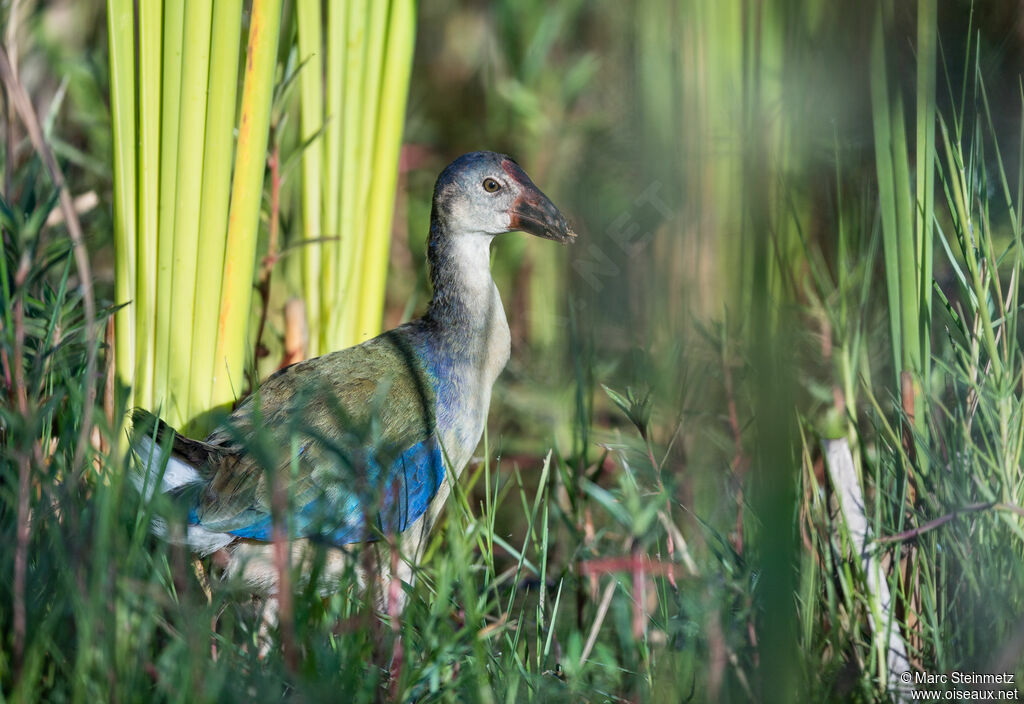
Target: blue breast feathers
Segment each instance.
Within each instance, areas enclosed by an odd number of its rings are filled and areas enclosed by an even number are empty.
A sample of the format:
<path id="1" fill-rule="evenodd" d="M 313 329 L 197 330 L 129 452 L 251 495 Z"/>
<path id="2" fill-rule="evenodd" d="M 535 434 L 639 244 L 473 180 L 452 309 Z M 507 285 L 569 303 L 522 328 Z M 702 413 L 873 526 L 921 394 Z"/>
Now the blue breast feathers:
<path id="1" fill-rule="evenodd" d="M 427 510 L 444 480 L 445 472 L 442 451 L 435 437 L 431 437 L 408 448 L 383 471 L 372 452 L 368 454 L 364 486 L 356 488 L 348 481 L 346 486 L 326 487 L 321 495 L 298 508 L 288 519 L 290 538 L 302 537 L 322 540 L 336 546 L 375 540 L 382 535 L 402 533 L 414 524 Z M 265 514 L 249 525 L 228 532 L 238 537 L 264 541 L 272 540 L 272 517 Z M 190 523 L 203 525 L 194 512 L 190 517 Z"/>

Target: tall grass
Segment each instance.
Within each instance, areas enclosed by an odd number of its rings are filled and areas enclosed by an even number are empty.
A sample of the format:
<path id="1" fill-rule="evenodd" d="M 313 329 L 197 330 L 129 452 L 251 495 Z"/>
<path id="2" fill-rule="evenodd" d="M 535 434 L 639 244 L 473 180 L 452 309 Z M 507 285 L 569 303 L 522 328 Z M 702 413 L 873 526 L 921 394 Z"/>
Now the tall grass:
<path id="1" fill-rule="evenodd" d="M 312 356 L 361 342 L 380 332 L 398 164 L 414 42 L 415 3 L 410 0 L 383 2 L 321 3 L 309 0 L 296 3 L 301 114 L 301 142 L 302 180 L 301 201 L 303 290 L 310 324 L 309 351 Z"/>
<path id="2" fill-rule="evenodd" d="M 127 306 L 117 313 L 118 378 L 136 394 L 133 404 L 163 408 L 170 423 L 203 431 L 207 411 L 230 404 L 246 389 L 246 368 L 252 361 L 249 327 L 272 102 L 278 71 L 278 41 L 288 28 L 282 25 L 282 3 L 273 0 L 254 3 L 249 14 L 249 43 L 244 55 L 239 46 L 243 17 L 241 1 L 186 3 L 183 13 L 148 1 L 134 5 L 113 0 L 109 1 L 111 89 L 115 152 L 117 298 Z M 379 332 L 398 158 L 413 43 L 414 3 L 397 0 L 370 4 L 328 4 L 332 45 L 328 58 L 330 115 L 324 109 L 324 22 L 320 3 L 296 2 L 301 128 L 297 152 L 274 155 L 285 162 L 294 157 L 302 160 L 300 237 L 304 266 L 302 286 L 311 330 L 310 355 L 347 346 Z M 239 58 L 247 57 L 240 76 Z"/>
<path id="3" fill-rule="evenodd" d="M 928 434 L 927 404 L 916 404 L 916 399 L 930 389 L 934 195 L 937 44 L 936 5 L 933 0 L 918 2 L 915 131 L 915 160 L 909 158 L 904 101 L 900 89 L 892 85 L 891 70 L 887 64 L 886 33 L 892 22 L 893 4 L 878 2 L 872 38 L 871 79 L 872 109 L 885 267 L 895 373 L 900 381 L 903 406 L 912 428 L 907 442 L 914 444 Z M 929 471 L 926 452 L 917 464 L 921 472 Z M 912 184 L 911 168 L 916 175 Z"/>
<path id="4" fill-rule="evenodd" d="M 214 376 L 211 404 L 215 406 L 237 396 L 240 377 L 236 376 L 247 360 L 247 330 L 258 237 L 258 230 L 271 109 L 274 69 L 277 52 L 281 4 L 278 0 L 254 5 L 250 23 L 250 38 L 242 94 L 241 113 L 225 245 L 232 256 L 225 258 L 221 288 L 214 363 L 218 371 Z"/>
<path id="5" fill-rule="evenodd" d="M 252 268 L 243 265 L 255 259 L 256 227 L 261 201 L 264 159 L 253 161 L 251 152 L 265 154 L 280 20 L 280 2 L 254 2 L 250 19 L 250 36 L 242 104 L 236 105 L 241 2 L 188 2 L 182 13 L 167 6 L 163 17 L 158 2 L 127 3 L 111 0 L 108 4 L 112 106 L 116 169 L 115 197 L 116 296 L 122 304 L 115 326 L 118 377 L 138 405 L 163 408 L 168 421 L 180 426 L 214 406 L 231 402 L 242 389 Z M 240 318 L 243 326 L 231 325 L 220 335 L 219 319 Z M 237 151 L 233 140 L 237 110 L 240 127 Z M 231 230 L 242 226 L 250 230 L 243 238 Z M 240 284 L 231 277 L 246 277 Z"/>
<path id="6" fill-rule="evenodd" d="M 290 661 L 275 647 L 266 658 L 259 657 L 259 613 L 247 606 L 242 585 L 204 579 L 212 566 L 149 534 L 151 507 L 140 506 L 119 452 L 96 454 L 94 470 L 79 478 L 68 471 L 77 440 L 73 431 L 82 413 L 80 374 L 85 358 L 80 308 L 68 284 L 70 248 L 64 240 L 51 241 L 21 284 L 12 287 L 8 268 L 22 250 L 39 244 L 37 230 L 51 205 L 44 200 L 27 221 L 12 219 L 5 209 L 2 224 L 12 240 L 0 265 L 3 294 L 25 297 L 26 326 L 3 325 L 5 359 L 19 343 L 31 352 L 25 360 L 30 403 L 24 408 L 0 407 L 4 431 L 3 478 L 13 486 L 17 453 L 28 450 L 31 522 L 15 520 L 13 496 L 4 495 L 1 526 L 6 540 L 19 529 L 27 530 L 25 589 L 20 597 L 8 580 L 0 581 L 0 598 L 25 608 L 27 627 L 12 633 L 7 609 L 0 613 L 6 643 L 20 637 L 20 659 L 0 658 L 0 676 L 5 694 L 20 702 L 101 699 L 272 701 L 284 696 L 332 697 L 341 692 L 352 702 L 593 698 L 615 690 L 639 697 L 691 687 L 698 645 L 689 642 L 680 653 L 661 652 L 666 635 L 683 638 L 678 591 L 659 585 L 655 575 L 685 574 L 673 563 L 654 560 L 646 553 L 662 549 L 668 531 L 679 536 L 674 549 L 689 560 L 691 578 L 698 573 L 678 530 L 662 512 L 666 495 L 647 496 L 660 472 L 646 420 L 634 401 L 623 401 L 622 411 L 639 425 L 623 437 L 614 459 L 621 481 L 608 489 L 590 481 L 571 485 L 575 460 L 550 453 L 537 463 L 502 471 L 490 449 L 454 490 L 446 525 L 436 532 L 419 567 L 409 607 L 397 622 L 379 621 L 353 583 L 326 600 L 307 588 L 294 593 L 293 639 L 302 659 Z M 585 507 L 592 536 L 571 562 L 553 559 L 559 528 Z M 496 527 L 502 505 L 516 512 L 526 529 L 509 537 Z M 116 445 L 120 425 L 101 422 L 100 437 Z M 123 412 L 127 396 L 118 395 L 113 418 Z M 16 555 L 6 550 L 0 558 L 6 571 Z M 592 595 L 573 604 L 572 593 Z"/>
<path id="7" fill-rule="evenodd" d="M 857 132 L 835 116 L 827 129 L 831 175 L 811 159 L 822 152 L 822 126 L 809 119 L 806 95 L 825 105 L 836 98 L 815 80 L 806 58 L 821 61 L 838 28 L 854 20 L 840 9 L 770 3 L 754 8 L 666 5 L 638 16 L 644 115 L 656 130 L 655 153 L 673 144 L 686 166 L 667 170 L 681 183 L 679 238 L 718 234 L 707 245 L 729 264 L 717 282 L 727 303 L 746 305 L 737 317 L 748 333 L 739 352 L 751 377 L 750 469 L 737 477 L 739 511 L 749 510 L 742 555 L 761 567 L 754 612 L 763 691 L 798 690 L 842 698 L 854 691 L 867 698 L 897 697 L 893 666 L 908 666 L 890 657 L 891 636 L 907 640 L 909 665 L 929 672 L 993 656 L 994 641 L 1012 648 L 1011 631 L 1002 626 L 989 646 L 963 644 L 964 631 L 950 623 L 953 614 L 978 613 L 985 586 L 1020 547 L 1016 422 L 1020 421 L 1019 390 L 1011 391 L 1002 369 L 1018 381 L 1015 311 L 1019 203 L 1012 197 L 1017 179 L 1008 179 L 988 105 L 977 54 L 942 60 L 971 67 L 974 102 L 950 97 L 957 113 L 943 115 L 936 94 L 939 47 L 936 3 L 918 2 L 910 53 L 905 12 L 898 23 L 892 3 L 881 3 L 864 36 L 872 58 L 861 85 L 874 135 L 873 180 L 865 185 Z M 853 550 L 835 488 L 820 473 L 823 455 L 818 438 L 844 438 L 849 442 L 860 496 L 867 497 L 869 522 L 866 555 Z M 957 293 L 942 286 L 933 266 L 933 237 L 943 244 Z M 951 549 L 964 556 L 970 544 L 978 551 L 970 567 L 986 578 L 966 574 L 946 557 Z M 700 27 L 692 47 L 673 47 L 671 27 Z M 810 658 L 795 671 L 788 654 L 797 640 L 806 654 L 826 649 L 818 665 Z M 891 346 L 873 346 L 879 312 L 889 318 Z M 835 660 L 840 652 L 857 663 L 857 677 L 844 684 Z M 872 285 L 876 265 L 885 270 L 887 304 L 881 307 Z M 1002 608 L 979 610 L 1020 618 L 1019 596 Z M 803 551 L 790 541 L 793 511 L 798 514 Z M 693 131 L 672 136 L 682 108 Z M 907 54 L 912 56 L 913 99 L 906 99 Z M 792 472 L 802 447 L 804 471 L 794 489 Z M 965 438 L 972 450 L 954 450 L 950 434 Z M 937 344 L 932 319 L 942 312 L 943 335 Z M 716 179 L 732 169 L 737 176 L 722 187 Z M 891 353 L 891 367 L 880 368 L 879 353 Z M 722 382 L 727 398 L 735 389 L 729 375 Z M 824 624 L 843 623 L 833 638 Z M 785 27 L 786 43 L 776 43 L 778 28 Z M 946 162 L 935 180 L 937 154 Z M 935 202 L 937 182 L 948 197 Z M 786 72 L 780 88 L 773 66 Z M 789 420 L 800 420 L 800 442 Z M 977 412 L 989 418 L 987 427 L 974 419 Z M 651 260 L 652 271 L 668 262 Z"/>
<path id="8" fill-rule="evenodd" d="M 978 56 L 968 47 L 965 57 L 938 56 L 935 5 L 921 1 L 916 19 L 915 150 L 908 149 L 904 91 L 888 52 L 893 45 L 891 8 L 881 3 L 872 32 L 873 56 L 870 71 L 879 217 L 849 203 L 850 196 L 864 201 L 864 191 L 851 191 L 848 177 L 836 176 L 840 257 L 834 277 L 818 258 L 813 270 L 819 295 L 810 310 L 830 321 L 824 332 L 834 341 L 839 363 L 832 383 L 847 437 L 853 442 L 860 487 L 867 499 L 868 547 L 859 557 L 874 563 L 867 571 L 849 565 L 850 544 L 828 539 L 834 521 L 842 536 L 843 527 L 813 471 L 814 448 L 805 446 L 805 470 L 802 478 L 804 535 L 823 574 L 804 578 L 807 593 L 801 613 L 805 642 L 813 642 L 818 608 L 845 624 L 846 634 L 870 627 L 874 639 L 827 643 L 854 654 L 870 676 L 856 685 L 865 696 L 896 696 L 890 637 L 905 639 L 910 668 L 927 672 L 952 670 L 970 662 L 984 668 L 1020 668 L 1011 639 L 1023 605 L 1018 590 L 1002 588 L 1002 570 L 1018 575 L 1017 558 L 1021 553 L 1018 434 L 1022 398 L 1003 375 L 1020 376 L 1016 310 L 1021 172 L 1009 179 L 1000 145 L 1007 137 L 995 131 Z M 872 323 L 871 267 L 879 247 L 887 283 L 886 306 L 880 308 L 890 324 L 893 382 L 879 383 L 867 341 Z M 952 110 L 937 109 L 934 71 L 942 65 Z M 963 102 L 954 93 L 950 63 L 965 65 Z M 881 576 L 895 601 L 884 605 L 871 581 Z M 933 237 L 943 255 L 933 262 Z M 944 198 L 934 198 L 934 174 Z M 817 571 L 807 555 L 802 569 Z"/>
<path id="9" fill-rule="evenodd" d="M 129 405 L 123 388 L 109 393 L 91 445 L 90 394 L 111 378 L 84 379 L 89 343 L 69 245 L 58 225 L 44 228 L 55 198 L 37 160 L 21 152 L 0 208 L 5 251 L 0 267 L 0 539 L 15 549 L 0 551 L 0 670 L 0 693 L 16 701 L 109 700 L 278 701 L 282 698 L 414 701 L 897 701 L 890 645 L 901 641 L 914 671 L 1022 673 L 1020 641 L 1024 628 L 1024 420 L 1020 323 L 1023 106 L 994 89 L 982 32 L 972 30 L 961 55 L 949 51 L 966 29 L 939 23 L 950 7 L 922 0 L 911 14 L 879 3 L 877 15 L 839 4 L 653 2 L 586 13 L 578 41 L 616 52 L 601 72 L 632 76 L 641 113 L 615 111 L 615 80 L 584 81 L 578 108 L 594 119 L 623 118 L 598 147 L 614 169 L 580 172 L 579 230 L 620 267 L 592 294 L 582 273 L 567 286 L 573 295 L 605 304 L 622 292 L 635 316 L 612 316 L 607 306 L 573 307 L 563 329 L 571 355 L 571 443 L 551 431 L 550 410 L 564 401 L 552 389 L 519 391 L 535 382 L 521 352 L 495 392 L 490 430 L 433 535 L 402 616 L 375 613 L 353 580 L 327 599 L 300 587 L 268 657 L 259 659 L 260 618 L 243 586 L 217 577 L 217 566 L 149 535 L 150 512 L 125 485 L 117 419 Z M 326 153 L 366 159 L 344 145 L 367 126 L 347 97 L 367 89 L 333 80 L 390 44 L 392 35 L 342 47 L 332 42 L 356 30 L 333 2 L 306 46 L 268 49 L 256 63 L 281 66 L 272 108 L 239 124 L 268 124 L 277 163 L 287 268 L 318 252 L 322 275 L 344 277 L 345 226 L 347 194 L 362 191 Z M 547 23 L 536 5 L 537 50 L 503 58 L 526 78 L 491 100 L 542 94 L 556 80 L 532 63 L 567 52 L 550 26 L 571 33 L 574 5 Z M 176 164 L 152 164 L 153 141 L 141 135 L 135 156 L 136 196 L 113 210 L 135 209 L 135 228 L 155 219 L 142 196 L 158 173 L 157 230 L 176 214 L 163 208 L 163 193 L 177 191 Z M 304 155 L 320 149 L 319 231 L 303 231 Z M 165 13 L 158 70 L 152 48 L 138 52 L 138 71 L 165 71 L 187 29 Z M 239 131 L 235 170 L 261 180 L 268 147 Z M 227 252 L 258 232 L 258 207 L 235 211 L 232 192 Z M 320 107 L 303 126 L 304 71 L 327 74 Z M 252 315 L 219 308 L 218 339 L 241 339 Z M 832 467 L 837 449 L 847 448 L 857 512 Z M 430 186 L 410 178 L 412 210 L 424 214 Z M 163 298 L 158 239 L 152 299 L 159 321 Z M 231 286 L 251 296 L 253 253 Z M 158 144 L 177 144 L 177 121 L 161 120 Z M 653 180 L 660 186 L 658 207 L 635 204 Z M 636 24 L 628 47 L 609 39 L 626 20 Z M 138 240 L 138 287 L 153 244 Z M 132 111 L 153 113 L 152 94 L 142 94 Z M 385 544 L 360 559 L 392 559 Z M 615 236 L 634 231 L 631 248 L 619 249 Z M 258 201 L 261 187 L 232 185 Z M 300 292 L 301 278 L 276 285 Z"/>

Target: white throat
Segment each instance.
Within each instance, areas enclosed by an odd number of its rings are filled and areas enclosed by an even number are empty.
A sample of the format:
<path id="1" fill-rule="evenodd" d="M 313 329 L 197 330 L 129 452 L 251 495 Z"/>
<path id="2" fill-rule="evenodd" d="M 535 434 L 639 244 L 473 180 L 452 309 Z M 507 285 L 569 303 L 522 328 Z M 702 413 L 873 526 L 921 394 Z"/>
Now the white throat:
<path id="1" fill-rule="evenodd" d="M 490 246 L 494 236 L 488 234 L 472 232 L 453 236 L 451 240 L 449 257 L 457 272 L 454 282 L 466 297 L 465 301 L 470 304 L 471 309 L 480 310 L 486 308 L 484 304 L 492 294 L 497 296 L 497 291 L 490 273 Z"/>

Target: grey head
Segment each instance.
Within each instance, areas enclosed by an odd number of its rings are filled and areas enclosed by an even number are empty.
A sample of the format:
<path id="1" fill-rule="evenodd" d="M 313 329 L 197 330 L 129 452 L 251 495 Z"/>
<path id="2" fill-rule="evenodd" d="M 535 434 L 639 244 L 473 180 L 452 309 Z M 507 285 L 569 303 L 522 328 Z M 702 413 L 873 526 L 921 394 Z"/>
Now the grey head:
<path id="1" fill-rule="evenodd" d="M 505 155 L 487 151 L 480 151 L 463 154 L 446 167 L 437 180 L 434 190 L 432 220 L 435 226 L 442 223 L 449 236 L 476 233 L 492 236 L 512 231 L 520 231 L 564 243 L 572 242 L 576 237 L 561 213 L 514 160 Z"/>

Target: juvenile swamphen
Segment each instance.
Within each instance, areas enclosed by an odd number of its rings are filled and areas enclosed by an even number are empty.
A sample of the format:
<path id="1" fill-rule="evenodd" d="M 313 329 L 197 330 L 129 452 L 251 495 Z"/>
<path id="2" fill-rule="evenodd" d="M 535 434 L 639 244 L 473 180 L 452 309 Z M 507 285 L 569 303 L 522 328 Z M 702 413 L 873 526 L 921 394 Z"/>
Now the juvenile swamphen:
<path id="1" fill-rule="evenodd" d="M 425 315 L 362 344 L 292 365 L 271 377 L 203 441 L 184 438 L 141 409 L 134 414 L 135 446 L 142 469 L 135 478 L 144 496 L 151 497 L 156 486 L 187 513 L 186 543 L 199 554 L 226 552 L 226 576 L 241 578 L 255 593 L 270 596 L 277 592 L 277 574 L 272 557 L 272 489 L 287 489 L 289 512 L 281 522 L 292 545 L 292 560 L 309 576 L 317 543 L 327 552 L 316 583 L 322 593 L 332 592 L 347 567 L 353 567 L 362 584 L 372 581 L 365 564 L 380 572 L 379 604 L 392 579 L 389 559 L 352 560 L 355 545 L 398 535 L 402 558 L 397 575 L 407 582 L 445 499 L 482 437 L 493 384 L 510 356 L 510 335 L 499 293 L 489 273 L 490 244 L 497 234 L 519 230 L 567 244 L 576 238 L 563 216 L 510 157 L 490 152 L 473 152 L 459 157 L 441 173 L 434 188 L 428 251 L 433 296 Z M 163 522 L 156 527 L 169 535 Z"/>

